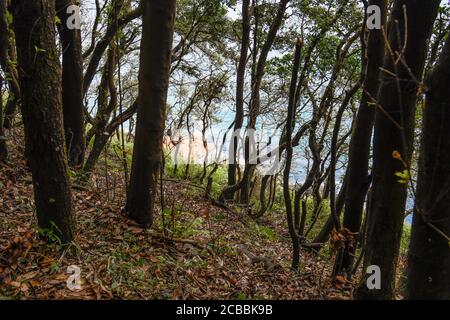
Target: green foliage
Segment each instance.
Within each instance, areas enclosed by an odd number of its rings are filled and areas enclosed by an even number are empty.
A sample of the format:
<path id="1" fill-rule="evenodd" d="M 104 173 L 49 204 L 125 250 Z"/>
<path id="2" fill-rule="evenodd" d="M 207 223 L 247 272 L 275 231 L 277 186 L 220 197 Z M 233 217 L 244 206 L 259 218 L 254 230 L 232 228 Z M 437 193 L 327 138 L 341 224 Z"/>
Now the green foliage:
<path id="1" fill-rule="evenodd" d="M 227 15 L 227 7 L 233 4 L 234 1 L 212 0 L 179 0 L 177 3 L 177 17 L 175 27 L 175 31 L 177 35 L 191 41 L 194 39 L 198 46 L 203 52 L 208 54 L 212 58 L 219 58 L 218 53 L 225 54 L 229 50 L 224 50 L 225 43 L 223 40 L 224 36 L 231 33 L 231 23 Z M 215 50 L 209 50 L 208 46 L 212 46 Z M 194 71 L 195 69 L 190 70 Z"/>
<path id="2" fill-rule="evenodd" d="M 399 178 L 398 181 L 399 183 L 404 184 L 408 184 L 411 178 L 410 171 L 406 169 L 401 172 L 396 172 L 395 175 Z"/>
<path id="3" fill-rule="evenodd" d="M 57 273 L 59 271 L 60 267 L 59 263 L 57 262 L 59 261 L 52 261 L 50 265 L 50 269 L 51 273 Z"/>
<path id="4" fill-rule="evenodd" d="M 238 300 L 248 300 L 248 298 L 246 294 L 241 292 L 238 292 L 236 298 Z"/>
<path id="5" fill-rule="evenodd" d="M 13 22 L 13 17 L 12 13 L 8 10 L 6 10 L 5 17 L 5 19 L 8 25 L 11 25 Z"/>
<path id="6" fill-rule="evenodd" d="M 211 196 L 216 197 L 218 196 L 227 182 L 227 167 L 223 165 L 219 165 L 218 169 L 216 171 L 212 176 L 213 180 L 211 190 Z M 184 180 L 185 164 L 178 164 L 176 173 L 175 171 L 174 173 L 175 165 L 172 158 L 168 154 L 165 159 L 165 176 L 173 179 Z M 195 164 L 191 163 L 189 167 L 189 173 L 187 179 L 193 183 L 200 184 L 200 178 L 203 173 L 203 165 L 199 164 Z M 207 179 L 212 169 L 212 165 L 207 167 L 207 173 L 203 183 L 204 188 L 207 183 Z M 192 189 L 196 194 L 200 195 L 201 190 L 199 188 L 198 190 Z"/>
<path id="7" fill-rule="evenodd" d="M 40 48 L 36 46 L 34 46 L 36 54 L 37 53 L 44 53 L 47 51 L 44 49 Z"/>
<path id="8" fill-rule="evenodd" d="M 109 142 L 106 147 L 106 151 L 108 156 L 105 158 L 103 150 L 103 154 L 99 159 L 99 166 L 107 166 L 109 172 L 121 173 L 124 169 L 123 158 L 122 143 L 114 133 L 111 137 Z M 127 163 L 128 168 L 131 168 L 133 152 L 133 142 L 125 142 L 125 156 Z M 68 174 L 76 180 L 84 177 L 84 172 L 73 172 Z M 88 142 L 88 148 L 92 149 L 94 142 L 94 138 Z"/>
<path id="9" fill-rule="evenodd" d="M 163 224 L 163 220 L 158 218 L 155 222 L 155 228 L 158 230 L 164 230 L 164 227 L 171 237 L 182 238 L 191 238 L 191 237 L 202 233 L 206 233 L 206 224 L 204 219 L 190 212 L 182 211 L 182 208 L 177 207 L 172 210 L 167 208 L 164 212 L 165 227 Z"/>
<path id="10" fill-rule="evenodd" d="M 277 241 L 278 239 L 278 234 L 272 229 L 268 227 L 262 225 L 254 224 L 253 227 L 257 235 L 258 234 L 272 241 Z"/>
<path id="11" fill-rule="evenodd" d="M 411 227 L 410 225 L 405 223 L 403 227 L 403 230 L 401 239 L 400 250 L 400 254 L 406 255 L 408 251 L 409 247 L 410 240 L 411 236 Z"/>
<path id="12" fill-rule="evenodd" d="M 43 238 L 47 240 L 48 243 L 53 244 L 51 243 L 56 244 L 59 246 L 63 243 L 62 242 L 59 236 L 61 232 L 57 225 L 52 221 L 50 222 L 51 226 L 50 228 L 42 228 L 38 227 L 37 230 L 38 234 Z"/>
<path id="13" fill-rule="evenodd" d="M 106 270 L 111 278 L 111 290 L 113 294 L 120 294 L 122 290 L 126 290 L 127 287 L 148 287 L 152 288 L 157 286 L 159 282 L 158 278 L 153 276 L 155 270 L 166 262 L 148 264 L 148 261 L 145 260 L 132 252 L 128 253 L 126 248 L 120 248 L 120 250 L 115 251 L 109 256 Z"/>

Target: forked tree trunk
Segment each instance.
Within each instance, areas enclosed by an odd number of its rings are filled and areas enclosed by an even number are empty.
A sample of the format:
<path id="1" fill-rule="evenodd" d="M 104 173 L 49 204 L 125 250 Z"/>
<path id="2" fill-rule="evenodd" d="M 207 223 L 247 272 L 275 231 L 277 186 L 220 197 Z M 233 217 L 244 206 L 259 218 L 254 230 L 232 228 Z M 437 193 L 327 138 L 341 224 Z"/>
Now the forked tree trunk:
<path id="1" fill-rule="evenodd" d="M 287 7 L 287 5 L 290 0 L 279 0 L 277 12 L 269 29 L 267 37 L 262 47 L 255 71 L 254 80 L 252 84 L 251 103 L 248 119 L 247 130 L 254 130 L 256 127 L 256 123 L 259 112 L 260 102 L 260 96 L 259 92 L 264 74 L 268 55 L 271 49 L 279 29 L 281 26 Z M 240 190 L 240 202 L 246 204 L 249 202 L 249 192 L 250 182 L 254 172 L 256 165 L 248 163 L 250 146 L 249 138 L 246 136 L 244 149 L 245 155 L 245 168 L 240 181 L 233 185 L 229 185 L 224 189 L 219 197 L 219 201 L 222 202 L 227 198 L 231 199 L 236 192 Z M 234 168 L 239 168 L 238 166 L 234 166 Z"/>
<path id="2" fill-rule="evenodd" d="M 65 138 L 69 165 L 74 167 L 83 165 L 85 150 L 85 133 L 83 103 L 83 67 L 81 43 L 81 29 L 69 28 L 68 24 L 71 12 L 67 13 L 67 7 L 77 4 L 75 0 L 56 0 L 56 11 L 61 22 L 57 25 L 60 37 L 62 49 L 62 90 L 63 110 Z"/>
<path id="3" fill-rule="evenodd" d="M 260 91 L 267 61 L 269 53 L 272 47 L 278 32 L 282 24 L 289 0 L 279 0 L 277 11 L 268 31 L 267 37 L 261 48 L 261 51 L 257 63 L 254 75 L 254 80 L 252 84 L 251 100 L 248 118 L 247 130 L 255 130 L 256 128 L 257 121 L 260 111 Z M 250 155 L 250 149 L 254 146 L 250 146 L 250 139 L 246 136 L 244 149 L 245 151 L 245 160 L 246 158 L 244 173 L 238 190 L 240 190 L 240 203 L 245 204 L 249 204 L 249 192 L 250 182 L 254 172 L 256 165 L 248 162 Z"/>
<path id="4" fill-rule="evenodd" d="M 27 156 L 31 168 L 35 199 L 35 203 L 39 227 L 50 230 L 64 242 L 73 241 L 75 234 L 75 221 L 73 215 L 71 195 L 67 161 L 65 154 L 65 148 L 63 128 L 61 82 L 61 71 L 55 41 L 55 9 L 53 1 L 41 0 L 15 0 L 12 4 L 16 36 L 22 98 L 21 108 L 25 131 Z"/>
<path id="5" fill-rule="evenodd" d="M 115 81 L 114 76 L 115 68 L 117 63 L 116 58 L 116 47 L 114 42 L 112 42 L 108 51 L 99 86 L 98 87 L 98 96 L 97 113 L 94 120 L 94 125 L 87 135 L 88 142 L 93 139 L 93 145 L 88 155 L 83 168 L 87 182 L 95 167 L 102 152 L 106 152 L 105 148 L 109 140 L 112 133 L 107 128 L 108 124 L 108 120 L 111 116 L 112 112 L 117 108 L 117 92 L 114 81 Z"/>
<path id="6" fill-rule="evenodd" d="M 410 246 L 408 254 L 408 270 L 407 299 L 450 299 L 450 255 L 448 238 L 450 234 L 450 194 L 448 190 L 450 186 L 450 96 L 448 92 L 450 84 L 450 41 L 448 37 L 441 57 L 426 84 L 427 89 L 422 138 L 420 154 L 416 204 L 413 220 Z"/>
<path id="7" fill-rule="evenodd" d="M 136 132 L 130 185 L 126 205 L 126 211 L 130 217 L 145 227 L 150 227 L 153 222 L 153 215 L 158 178 L 162 156 L 162 144 L 165 121 L 165 112 L 170 69 L 171 59 L 171 54 L 176 6 L 176 0 L 156 0 L 142 2 L 143 8 L 143 26 L 141 48 L 139 83 L 139 102 L 137 115 Z"/>
<path id="8" fill-rule="evenodd" d="M 364 266 L 365 270 L 372 265 L 378 266 L 381 271 L 381 289 L 371 290 L 367 287 L 366 279 L 369 275 L 364 272 L 364 277 L 355 295 L 359 299 L 392 299 L 394 294 L 395 286 L 394 282 L 403 224 L 407 194 L 407 184 L 399 183 L 396 173 L 409 169 L 413 148 L 413 136 L 416 105 L 419 85 L 416 81 L 422 79 L 422 75 L 426 58 L 427 44 L 440 4 L 440 0 L 396 0 L 393 5 L 388 30 L 388 41 L 393 53 L 393 58 L 388 51 L 383 68 L 389 72 L 383 72 L 379 98 L 380 107 L 377 108 L 375 122 L 373 179 L 368 220 L 368 231 Z M 393 158 L 394 150 L 401 154 L 403 161 Z"/>

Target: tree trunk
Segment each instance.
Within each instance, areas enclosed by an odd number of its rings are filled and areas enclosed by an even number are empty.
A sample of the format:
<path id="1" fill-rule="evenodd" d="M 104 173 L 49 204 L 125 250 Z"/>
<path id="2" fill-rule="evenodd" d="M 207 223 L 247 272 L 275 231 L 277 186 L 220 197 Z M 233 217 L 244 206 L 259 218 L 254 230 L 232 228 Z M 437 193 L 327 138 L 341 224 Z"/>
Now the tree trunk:
<path id="1" fill-rule="evenodd" d="M 285 137 L 287 145 L 286 150 L 286 161 L 283 176 L 283 192 L 284 198 L 289 232 L 291 239 L 293 248 L 292 267 L 294 270 L 298 270 L 300 257 L 300 243 L 297 231 L 297 227 L 294 223 L 289 181 L 292 160 L 293 156 L 292 137 L 292 133 L 295 122 L 295 114 L 296 110 L 295 101 L 296 90 L 298 90 L 297 86 L 297 82 L 301 56 L 302 44 L 301 40 L 297 40 L 294 56 L 294 61 L 293 65 L 289 96 L 288 114 L 287 114 L 285 131 L 286 133 Z"/>
<path id="2" fill-rule="evenodd" d="M 12 129 L 13 125 L 13 121 L 16 115 L 18 107 L 20 103 L 20 91 L 18 71 L 13 63 L 10 63 L 6 66 L 8 74 L 9 94 L 8 100 L 5 107 L 4 114 L 4 123 L 3 125 L 5 129 Z M 12 62 L 17 62 L 17 56 L 15 40 L 15 36 L 14 32 L 10 28 L 8 35 L 9 40 L 8 55 L 8 59 Z"/>
<path id="3" fill-rule="evenodd" d="M 329 186 L 330 200 L 330 213 L 334 223 L 334 228 L 339 231 L 341 227 L 340 220 L 340 214 L 337 213 L 336 194 L 336 164 L 338 160 L 338 154 L 337 154 L 339 146 L 338 143 L 339 133 L 344 112 L 347 108 L 350 101 L 359 89 L 360 85 L 359 80 L 358 83 L 351 88 L 351 89 L 347 91 L 344 99 L 335 117 L 335 124 L 332 136 L 330 155 L 330 161 Z M 345 193 L 346 189 L 341 190 Z"/>
<path id="4" fill-rule="evenodd" d="M 266 40 L 262 46 L 255 72 L 254 80 L 252 86 L 251 100 L 248 120 L 247 129 L 252 130 L 256 129 L 257 118 L 260 112 L 260 90 L 264 74 L 268 56 L 274 42 L 279 29 L 281 26 L 287 7 L 287 5 L 290 0 L 279 0 L 277 12 L 269 29 Z M 251 148 L 249 139 L 246 136 L 244 150 L 245 148 L 245 156 L 246 162 L 243 176 L 238 189 L 240 192 L 240 202 L 247 204 L 249 201 L 249 188 L 251 179 L 256 165 L 248 162 L 250 148 Z"/>
<path id="5" fill-rule="evenodd" d="M 8 99 L 5 107 L 1 131 L 4 129 L 11 129 L 12 125 L 12 119 L 15 115 L 20 94 L 17 71 L 13 64 L 7 61 L 16 61 L 14 34 L 8 25 L 6 18 L 8 5 L 8 1 L 4 0 L 0 0 L 0 66 L 7 76 L 4 80 L 8 83 L 9 87 Z"/>
<path id="6" fill-rule="evenodd" d="M 237 71 L 236 88 L 236 111 L 234 128 L 234 132 L 231 138 L 230 152 L 232 152 L 231 159 L 229 156 L 228 175 L 228 185 L 232 186 L 236 184 L 236 178 L 237 154 L 239 136 L 238 138 L 235 134 L 242 128 L 244 117 L 244 95 L 245 71 L 247 63 L 248 49 L 250 42 L 250 16 L 249 12 L 250 0 L 243 0 L 242 7 L 242 28 L 243 26 L 240 58 Z M 229 191 L 223 194 L 226 200 L 230 200 L 234 198 L 234 193 Z"/>
<path id="7" fill-rule="evenodd" d="M 22 98 L 21 108 L 25 131 L 27 155 L 31 169 L 34 188 L 35 203 L 39 227 L 51 231 L 64 242 L 69 242 L 73 240 L 75 235 L 75 221 L 73 215 L 71 194 L 64 140 L 62 113 L 61 72 L 55 41 L 55 9 L 53 1 L 37 0 L 33 1 L 25 0 L 15 0 L 12 5 L 17 42 L 18 57 Z"/>
<path id="8" fill-rule="evenodd" d="M 6 0 L 0 0 L 0 68 L 6 72 L 7 68 L 8 44 L 8 27 L 6 19 Z M 4 80 L 0 74 L 0 161 L 6 160 L 8 153 L 7 154 L 6 138 L 4 134 L 3 123 L 3 86 Z"/>
<path id="9" fill-rule="evenodd" d="M 354 233 L 359 233 L 360 229 L 364 204 L 367 192 L 367 181 L 369 166 L 369 157 L 374 118 L 376 108 L 373 104 L 378 92 L 380 69 L 383 63 L 384 51 L 384 41 L 381 29 L 374 29 L 368 32 L 366 51 L 362 53 L 362 64 L 365 69 L 363 75 L 364 79 L 362 96 L 350 144 L 348 170 L 348 187 L 346 191 L 343 227 Z M 353 261 L 355 245 L 342 251 L 339 255 L 341 258 L 341 263 L 335 267 L 338 274 L 351 272 Z M 371 0 L 368 5 L 377 5 L 381 10 L 381 14 L 382 28 L 385 28 L 387 4 L 385 0 Z"/>
<path id="10" fill-rule="evenodd" d="M 111 42 L 107 57 L 98 89 L 98 105 L 93 127 L 87 135 L 89 144 L 93 134 L 94 138 L 93 146 L 87 158 L 83 169 L 86 181 L 88 180 L 101 154 L 108 142 L 110 137 L 114 130 L 108 130 L 108 120 L 111 116 L 112 112 L 117 109 L 117 92 L 114 81 L 114 74 L 117 63 L 116 58 L 116 47 L 114 42 Z"/>
<path id="11" fill-rule="evenodd" d="M 260 200 L 260 207 L 256 216 L 258 217 L 258 218 L 263 216 L 267 210 L 268 204 L 266 198 L 267 185 L 269 182 L 269 189 L 270 189 L 272 182 L 268 180 L 274 176 L 272 176 L 264 175 L 261 180 L 260 191 L 260 196 L 259 194 Z M 270 199 L 270 194 L 269 197 Z"/>
<path id="12" fill-rule="evenodd" d="M 65 137 L 69 166 L 79 167 L 83 164 L 85 149 L 85 141 L 83 99 L 83 67 L 81 43 L 81 30 L 77 29 L 69 29 L 67 23 L 70 16 L 67 12 L 67 7 L 75 4 L 76 0 L 56 0 L 56 11 L 61 22 L 57 25 L 60 37 L 62 49 L 62 90 L 63 110 Z"/>
<path id="13" fill-rule="evenodd" d="M 97 132 L 94 138 L 94 140 L 93 145 L 85 164 L 83 168 L 83 171 L 85 175 L 85 181 L 88 181 L 103 151 L 104 151 L 109 139 L 109 135 L 105 134 L 105 132 Z"/>
<path id="14" fill-rule="evenodd" d="M 95 47 L 92 51 L 89 62 L 87 65 L 83 80 L 83 95 L 86 95 L 93 80 L 97 72 L 97 69 L 107 48 L 120 28 L 141 15 L 141 5 L 135 10 L 131 11 L 126 15 L 120 16 L 123 8 L 124 8 L 124 0 L 114 0 L 110 2 L 111 9 L 108 11 L 108 15 L 106 19 L 107 24 L 104 36 L 96 43 Z M 116 22 L 116 16 L 119 16 L 117 23 Z"/>
<path id="15" fill-rule="evenodd" d="M 137 117 L 135 142 L 131 175 L 131 181 L 127 198 L 126 211 L 130 217 L 145 227 L 150 227 L 153 222 L 153 215 L 157 185 L 157 179 L 160 169 L 160 164 L 162 157 L 162 143 L 164 131 L 166 102 L 169 78 L 176 3 L 176 0 L 155 0 L 151 2 L 143 2 L 143 29 L 142 33 L 139 84 L 139 101 Z"/>
<path id="16" fill-rule="evenodd" d="M 365 269 L 373 264 L 381 269 L 381 289 L 369 290 L 363 278 L 356 294 L 357 299 L 389 299 L 393 298 L 395 287 L 394 281 L 404 219 L 405 206 L 407 195 L 407 185 L 398 182 L 397 172 L 402 172 L 409 169 L 413 148 L 413 138 L 415 110 L 419 85 L 416 81 L 422 79 L 422 75 L 427 52 L 426 47 L 439 8 L 440 0 L 430 0 L 425 2 L 420 0 L 396 0 L 393 5 L 388 31 L 388 40 L 394 56 L 388 52 L 385 58 L 384 67 L 388 72 L 383 72 L 379 98 L 379 106 L 376 112 L 374 140 L 374 153 L 373 178 L 370 209 L 368 219 L 369 226 L 364 264 Z M 395 152 L 400 152 L 403 162 L 393 156 Z M 389 72 L 395 74 L 394 78 Z"/>
<path id="17" fill-rule="evenodd" d="M 3 126 L 3 102 L 1 98 L 0 103 L 0 162 L 6 160 L 8 156 L 8 152 L 6 143 L 6 139 Z M 2 77 L 0 74 L 0 97 L 3 97 L 3 84 L 4 82 Z"/>
<path id="18" fill-rule="evenodd" d="M 335 225 L 335 219 L 330 213 L 330 215 L 319 233 L 314 239 L 311 243 L 321 243 L 322 245 L 315 248 L 318 252 L 322 248 L 325 243 L 329 240 L 329 237 Z M 345 193 L 348 187 L 348 175 L 345 175 L 339 194 L 336 200 L 336 215 L 340 218 L 344 205 Z"/>
<path id="19" fill-rule="evenodd" d="M 450 96 L 448 92 L 450 81 L 450 41 L 448 37 L 441 57 L 426 84 L 427 89 L 420 157 L 419 164 L 419 175 L 417 185 L 416 206 L 413 219 L 410 248 L 408 254 L 408 266 L 407 299 L 450 299 L 450 255 L 449 248 L 450 222 L 450 194 L 448 190 L 450 186 Z"/>

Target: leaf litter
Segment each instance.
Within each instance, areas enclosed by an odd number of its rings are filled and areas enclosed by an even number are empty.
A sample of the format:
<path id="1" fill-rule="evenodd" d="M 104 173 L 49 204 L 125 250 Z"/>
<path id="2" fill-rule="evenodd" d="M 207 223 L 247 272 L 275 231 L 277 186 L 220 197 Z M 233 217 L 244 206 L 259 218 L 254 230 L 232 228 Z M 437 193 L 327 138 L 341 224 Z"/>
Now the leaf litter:
<path id="1" fill-rule="evenodd" d="M 352 286 L 330 278 L 332 260 L 303 250 L 301 256 L 301 270 L 297 273 L 290 269 L 291 248 L 283 213 L 269 213 L 258 222 L 248 218 L 244 225 L 242 218 L 216 206 L 187 184 L 170 181 L 164 183 L 164 192 L 166 207 L 163 218 L 159 209 L 152 230 L 144 230 L 122 214 L 124 188 L 122 174 L 110 170 L 107 184 L 101 162 L 87 187 L 73 188 L 73 199 L 77 221 L 77 244 L 68 247 L 44 243 L 39 237 L 34 210 L 31 175 L 22 156 L 23 151 L 11 148 L 10 164 L 0 164 L 0 299 L 242 299 L 350 299 Z M 80 268 L 81 290 L 73 291 L 68 288 L 67 282 L 71 274 L 67 273 L 67 268 L 74 265 Z M 271 266 L 252 261 L 251 257 L 263 257 Z M 274 236 L 260 231 L 259 225 L 272 229 Z"/>

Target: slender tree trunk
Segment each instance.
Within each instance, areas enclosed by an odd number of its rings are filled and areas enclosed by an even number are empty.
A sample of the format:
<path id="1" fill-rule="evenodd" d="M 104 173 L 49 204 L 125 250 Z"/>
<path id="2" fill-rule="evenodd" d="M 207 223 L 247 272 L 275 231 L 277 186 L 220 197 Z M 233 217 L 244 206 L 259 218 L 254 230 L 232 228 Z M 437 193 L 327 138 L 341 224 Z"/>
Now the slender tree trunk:
<path id="1" fill-rule="evenodd" d="M 260 110 L 260 90 L 266 66 L 268 55 L 272 47 L 279 29 L 281 26 L 288 4 L 290 0 L 279 0 L 277 12 L 269 29 L 266 40 L 262 46 L 260 54 L 255 71 L 254 81 L 253 81 L 250 107 L 248 119 L 247 130 L 255 130 L 257 120 Z M 251 179 L 255 168 L 255 164 L 248 163 L 247 159 L 249 158 L 250 148 L 251 148 L 248 136 L 245 140 L 245 154 L 246 162 L 243 176 L 238 189 L 240 192 L 240 202 L 247 204 L 249 201 L 249 188 Z"/>
<path id="2" fill-rule="evenodd" d="M 88 143 L 92 138 L 91 132 L 93 132 L 94 138 L 93 146 L 87 158 L 83 168 L 86 180 L 87 180 L 94 169 L 100 156 L 108 142 L 114 130 L 108 130 L 108 120 L 111 116 L 112 112 L 117 109 L 117 91 L 114 82 L 114 74 L 117 63 L 116 56 L 116 47 L 114 42 L 112 42 L 108 51 L 107 57 L 98 89 L 98 108 L 93 127 L 88 134 Z"/>
<path id="3" fill-rule="evenodd" d="M 93 145 L 85 164 L 83 168 L 83 170 L 86 176 L 86 180 L 87 182 L 96 165 L 103 151 L 104 151 L 109 139 L 109 135 L 105 134 L 105 132 L 97 132 L 96 136 L 95 134 Z"/>
<path id="4" fill-rule="evenodd" d="M 70 14 L 66 12 L 68 7 L 76 4 L 76 0 L 56 0 L 56 11 L 61 22 L 57 25 L 60 37 L 62 49 L 62 88 L 63 110 L 65 137 L 69 165 L 75 167 L 83 165 L 85 149 L 85 141 L 83 99 L 83 67 L 81 39 L 81 30 L 75 28 L 71 30 L 68 26 L 68 21 Z"/>
<path id="5" fill-rule="evenodd" d="M 388 30 L 388 40 L 394 56 L 388 52 L 384 64 L 384 69 L 389 71 L 383 73 L 379 99 L 380 107 L 377 108 L 375 122 L 373 178 L 370 210 L 368 220 L 369 225 L 364 264 L 364 268 L 375 264 L 381 271 L 381 290 L 369 290 L 366 284 L 366 273 L 356 293 L 357 299 L 389 299 L 393 298 L 395 287 L 394 281 L 402 231 L 407 193 L 407 185 L 398 182 L 397 172 L 402 172 L 409 169 L 413 148 L 414 119 L 419 85 L 416 81 L 422 79 L 422 75 L 426 58 L 427 44 L 437 13 L 441 0 L 430 0 L 425 2 L 420 0 L 396 0 L 393 5 Z M 395 152 L 400 152 L 403 161 L 398 160 L 398 156 L 393 157 Z M 395 77 L 387 72 L 395 73 Z"/>
<path id="6" fill-rule="evenodd" d="M 232 186 L 236 184 L 236 173 L 238 142 L 239 138 L 235 134 L 242 128 L 244 117 L 244 95 L 245 73 L 247 62 L 248 52 L 248 48 L 250 44 L 250 14 L 249 12 L 250 0 L 242 0 L 242 25 L 243 29 L 242 33 L 241 50 L 237 73 L 236 86 L 236 112 L 235 117 L 234 132 L 230 141 L 231 141 L 230 149 L 232 153 L 232 157 L 229 161 L 228 170 L 228 185 Z M 224 193 L 225 200 L 230 200 L 234 197 L 234 193 L 229 191 Z"/>
<path id="7" fill-rule="evenodd" d="M 304 234 L 305 234 L 306 220 L 308 212 L 307 211 L 307 199 L 303 199 L 301 202 L 301 216 L 299 228 L 299 232 L 298 232 L 300 239 L 301 243 L 305 241 Z"/>
<path id="8" fill-rule="evenodd" d="M 1 98 L 0 103 L 0 162 L 6 160 L 8 156 L 8 152 L 7 148 L 6 139 L 3 126 L 3 102 Z M 0 97 L 3 97 L 3 84 L 4 82 L 2 77 L 0 74 Z"/>
<path id="9" fill-rule="evenodd" d="M 361 83 L 358 83 L 348 90 L 342 103 L 336 115 L 335 120 L 335 124 L 332 137 L 331 145 L 330 158 L 330 162 L 329 185 L 330 201 L 330 208 L 331 216 L 333 219 L 335 229 L 339 231 L 341 227 L 339 215 L 337 214 L 336 193 L 336 183 L 335 179 L 336 171 L 336 164 L 338 160 L 338 154 L 337 154 L 339 146 L 338 143 L 339 133 L 344 112 L 347 108 L 350 101 L 359 89 Z M 345 193 L 345 189 L 341 190 Z"/>
<path id="10" fill-rule="evenodd" d="M 258 217 L 262 217 L 267 210 L 268 204 L 266 199 L 267 185 L 269 182 L 269 190 L 270 188 L 272 183 L 270 179 L 270 182 L 269 179 L 273 177 L 271 176 L 266 175 L 261 178 L 260 192 L 260 196 L 259 194 L 260 200 L 260 207 L 256 216 Z M 269 197 L 270 199 L 270 194 Z"/>
<path id="11" fill-rule="evenodd" d="M 9 43 L 8 38 L 8 27 L 6 19 L 6 0 L 0 0 L 0 68 L 6 73 L 7 68 L 8 46 Z M 0 162 L 6 159 L 8 155 L 6 142 L 6 138 L 4 133 L 3 122 L 3 86 L 4 80 L 0 74 Z"/>
<path id="12" fill-rule="evenodd" d="M 380 68 L 383 64 L 384 50 L 384 43 L 383 34 L 381 29 L 373 29 L 368 32 L 367 43 L 365 51 L 362 54 L 363 73 L 364 81 L 362 86 L 363 92 L 350 144 L 348 170 L 348 187 L 346 193 L 343 227 L 353 233 L 359 233 L 361 225 L 364 204 L 367 193 L 370 148 L 376 107 L 373 105 L 377 96 L 379 85 Z M 354 245 L 337 254 L 341 261 L 340 265 L 336 265 L 336 271 L 338 274 L 351 272 L 356 245 Z M 385 0 L 372 0 L 367 4 L 378 6 L 381 10 L 381 20 L 382 28 L 385 28 L 387 4 Z"/>
<path id="13" fill-rule="evenodd" d="M 450 257 L 449 246 L 450 224 L 450 195 L 448 191 L 450 186 L 450 98 L 448 92 L 450 84 L 450 40 L 448 37 L 441 57 L 426 83 L 427 90 L 419 166 L 419 175 L 417 185 L 416 206 L 413 219 L 410 248 L 408 254 L 408 266 L 407 299 L 450 299 Z"/>
<path id="14" fill-rule="evenodd" d="M 13 63 L 10 63 L 6 66 L 8 74 L 8 78 L 7 81 L 9 85 L 9 96 L 5 107 L 4 114 L 4 123 L 3 125 L 5 129 L 12 129 L 13 125 L 13 119 L 15 118 L 20 101 L 20 91 L 18 71 L 17 70 Z M 15 40 L 15 35 L 12 29 L 10 29 L 8 34 L 9 42 L 8 55 L 8 59 L 12 62 L 17 62 L 17 56 Z"/>
<path id="15" fill-rule="evenodd" d="M 296 229 L 299 230 L 300 228 L 300 223 L 302 211 L 301 213 L 301 196 L 297 188 L 294 193 L 294 224 Z"/>
<path id="16" fill-rule="evenodd" d="M 152 226 L 158 175 L 162 156 L 162 144 L 165 121 L 165 114 L 170 68 L 176 4 L 176 0 L 155 0 L 151 2 L 146 1 L 142 3 L 143 7 L 143 29 L 142 33 L 139 84 L 139 101 L 136 128 L 136 134 L 130 185 L 127 199 L 126 210 L 130 217 L 145 227 Z"/>
<path id="17" fill-rule="evenodd" d="M 314 248 L 319 251 L 323 246 L 329 239 L 331 232 L 335 226 L 335 219 L 330 213 L 330 215 L 319 233 L 314 239 L 311 243 L 317 244 L 321 243 L 321 246 Z M 348 178 L 347 174 L 344 178 L 339 194 L 336 200 L 336 215 L 340 218 L 344 205 L 345 193 L 348 186 Z"/>
<path id="18" fill-rule="evenodd" d="M 89 62 L 86 67 L 86 71 L 84 75 L 83 86 L 83 94 L 86 95 L 97 72 L 97 69 L 107 48 L 120 28 L 141 15 L 142 10 L 141 6 L 125 15 L 121 15 L 124 7 L 124 0 L 113 0 L 110 2 L 111 6 L 111 10 L 108 11 L 107 24 L 104 36 L 96 43 L 95 47 L 92 51 Z M 116 22 L 116 16 L 119 15 L 117 23 Z"/>
<path id="19" fill-rule="evenodd" d="M 6 0 L 0 0 L 0 66 L 4 71 L 6 73 L 8 54 L 9 41 L 8 36 L 8 24 L 6 18 L 7 9 L 7 5 Z"/>
<path id="20" fill-rule="evenodd" d="M 277 192 L 277 185 L 278 173 L 274 175 L 272 181 L 270 188 L 269 199 L 269 204 L 268 208 L 271 210 L 274 206 L 276 198 Z"/>
<path id="21" fill-rule="evenodd" d="M 8 99 L 5 107 L 2 125 L 2 129 L 11 129 L 12 125 L 12 119 L 15 115 L 18 101 L 20 100 L 20 93 L 17 70 L 16 69 L 12 62 L 16 60 L 16 56 L 14 36 L 14 32 L 9 27 L 6 19 L 8 6 L 8 1 L 4 0 L 0 0 L 0 66 L 7 76 L 4 80 L 8 83 L 9 87 Z M 11 63 L 7 62 L 11 60 Z"/>
<path id="22" fill-rule="evenodd" d="M 62 113 L 61 72 L 55 41 L 55 9 L 53 1 L 37 0 L 33 1 L 25 0 L 15 0 L 12 5 L 17 42 L 22 100 L 21 106 L 26 138 L 26 152 L 31 169 L 34 188 L 35 203 L 39 227 L 51 230 L 64 242 L 73 241 L 75 234 L 75 221 L 73 215 L 70 185 L 64 140 Z"/>
<path id="23" fill-rule="evenodd" d="M 289 96 L 288 114 L 286 120 L 285 137 L 287 145 L 286 150 L 286 161 L 283 176 L 283 192 L 284 198 L 289 232 L 291 239 L 293 248 L 292 267 L 294 270 L 298 270 L 300 257 L 300 246 L 299 237 L 297 231 L 297 227 L 294 223 L 289 181 L 291 167 L 293 154 L 292 139 L 292 133 L 295 122 L 295 113 L 296 109 L 295 102 L 295 98 L 297 86 L 298 75 L 300 64 L 302 45 L 301 41 L 297 39 L 294 56 L 294 60 Z"/>

